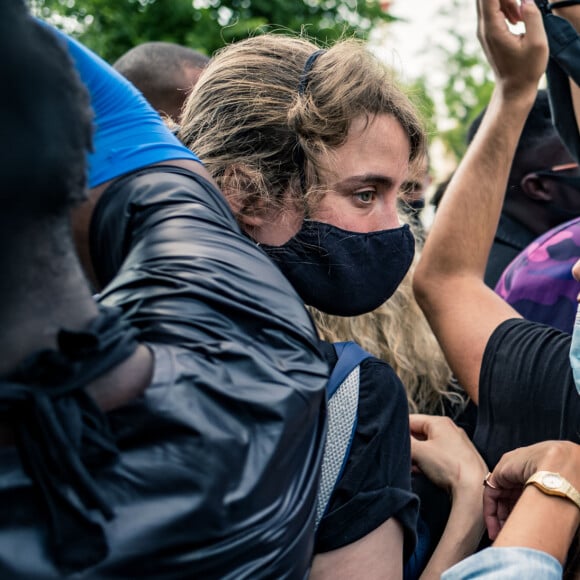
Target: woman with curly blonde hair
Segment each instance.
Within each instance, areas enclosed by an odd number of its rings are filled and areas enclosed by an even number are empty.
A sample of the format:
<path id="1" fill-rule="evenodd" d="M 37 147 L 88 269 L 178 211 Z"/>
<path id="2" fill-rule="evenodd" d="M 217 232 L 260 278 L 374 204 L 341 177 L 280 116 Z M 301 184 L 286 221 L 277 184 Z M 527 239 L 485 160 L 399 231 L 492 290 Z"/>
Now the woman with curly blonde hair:
<path id="1" fill-rule="evenodd" d="M 392 74 L 360 41 L 343 40 L 323 50 L 301 37 L 267 34 L 231 44 L 215 54 L 184 105 L 178 138 L 198 155 L 227 198 L 242 230 L 262 248 L 281 269 L 305 303 L 331 315 L 354 316 L 373 311 L 395 292 L 413 260 L 414 240 L 408 225 L 401 225 L 397 209 L 398 194 L 409 173 L 409 167 L 425 154 L 425 135 L 421 119 Z M 357 577 L 364 568 L 366 578 L 399 579 L 416 543 L 415 524 L 419 504 L 411 489 L 410 433 L 406 395 L 401 382 L 388 364 L 372 356 L 363 360 L 341 384 L 352 395 L 347 401 L 355 419 L 347 454 L 317 529 L 311 575 L 312 579 Z M 457 556 L 457 546 L 473 543 L 463 525 L 463 539 L 452 544 L 430 570 L 433 578 Z M 481 501 L 479 458 L 472 460 L 476 488 L 470 499 L 479 508 Z M 338 355 L 332 344 L 320 344 L 331 368 L 338 367 Z M 334 447 L 333 420 L 329 420 L 328 449 Z M 347 409 L 333 397 L 327 408 Z M 293 365 L 289 359 L 279 365 Z"/>
<path id="2" fill-rule="evenodd" d="M 322 339 L 331 342 L 355 340 L 366 350 L 391 365 L 405 387 L 410 412 L 428 414 L 446 414 L 450 406 L 462 410 L 466 404 L 466 397 L 461 390 L 453 386 L 452 374 L 441 348 L 414 297 L 412 289 L 412 276 L 418 256 L 416 256 L 410 270 L 391 298 L 372 312 L 353 317 L 344 317 L 329 315 L 313 308 L 309 308 Z"/>

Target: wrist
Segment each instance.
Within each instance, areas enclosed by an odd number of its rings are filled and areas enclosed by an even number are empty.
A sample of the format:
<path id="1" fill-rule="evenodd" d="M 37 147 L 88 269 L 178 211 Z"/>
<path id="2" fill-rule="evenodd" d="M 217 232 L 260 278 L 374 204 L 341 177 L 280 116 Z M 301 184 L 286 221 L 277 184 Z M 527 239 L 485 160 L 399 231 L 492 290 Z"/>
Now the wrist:
<path id="1" fill-rule="evenodd" d="M 484 474 L 475 481 L 463 481 L 453 486 L 450 493 L 452 506 L 460 505 L 464 507 L 471 505 L 477 507 L 477 509 L 481 510 L 483 499 L 483 494 L 484 488 L 481 483 L 485 474 Z"/>
<path id="2" fill-rule="evenodd" d="M 556 441 L 550 443 L 540 460 L 536 461 L 529 471 L 526 475 L 526 479 L 533 475 L 533 473 L 540 471 L 546 471 L 558 473 L 570 483 L 575 488 L 580 491 L 580 471 L 578 467 L 580 464 L 580 445 L 567 441 Z"/>
<path id="3" fill-rule="evenodd" d="M 492 99 L 496 101 L 505 107 L 509 107 L 510 111 L 522 114 L 526 118 L 532 108 L 536 98 L 538 90 L 537 82 L 530 82 L 524 85 L 520 82 L 516 83 L 509 79 L 497 80 Z"/>
<path id="4" fill-rule="evenodd" d="M 565 478 L 560 473 L 551 471 L 537 471 L 527 479 L 524 486 L 532 485 L 538 489 L 546 495 L 560 497 L 568 500 L 574 504 L 578 510 L 580 520 L 580 494 L 576 488 Z"/>

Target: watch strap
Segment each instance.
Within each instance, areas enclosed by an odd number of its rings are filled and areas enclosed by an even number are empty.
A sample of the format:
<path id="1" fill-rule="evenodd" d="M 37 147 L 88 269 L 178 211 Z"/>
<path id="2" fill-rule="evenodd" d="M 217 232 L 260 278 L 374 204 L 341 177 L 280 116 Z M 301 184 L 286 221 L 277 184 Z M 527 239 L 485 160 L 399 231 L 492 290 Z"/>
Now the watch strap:
<path id="1" fill-rule="evenodd" d="M 548 495 L 556 496 L 566 498 L 572 501 L 580 510 L 580 494 L 576 488 L 562 476 L 559 473 L 547 471 L 537 471 L 525 481 L 525 486 L 532 485 L 544 493 Z M 551 477 L 558 477 L 561 483 L 556 487 L 549 487 L 544 483 L 545 479 Z"/>

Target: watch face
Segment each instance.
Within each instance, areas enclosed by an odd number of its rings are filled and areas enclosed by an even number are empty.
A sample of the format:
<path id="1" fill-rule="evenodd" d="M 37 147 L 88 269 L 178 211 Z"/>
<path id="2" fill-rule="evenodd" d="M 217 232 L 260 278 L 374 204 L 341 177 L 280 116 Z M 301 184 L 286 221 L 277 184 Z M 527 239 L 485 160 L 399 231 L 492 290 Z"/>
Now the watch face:
<path id="1" fill-rule="evenodd" d="M 547 474 L 542 479 L 542 484 L 546 487 L 550 489 L 556 489 L 560 487 L 562 483 L 562 478 L 555 474 Z"/>

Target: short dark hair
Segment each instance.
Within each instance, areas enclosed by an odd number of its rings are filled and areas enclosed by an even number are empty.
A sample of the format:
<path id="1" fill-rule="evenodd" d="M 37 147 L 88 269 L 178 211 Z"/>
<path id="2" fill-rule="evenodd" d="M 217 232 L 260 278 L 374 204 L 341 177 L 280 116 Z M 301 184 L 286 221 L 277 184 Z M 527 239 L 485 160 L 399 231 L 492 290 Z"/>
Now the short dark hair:
<path id="1" fill-rule="evenodd" d="M 549 100 L 548 92 L 543 89 L 538 90 L 536 98 L 524 125 L 515 153 L 509 180 L 509 184 L 518 183 L 522 176 L 520 171 L 521 165 L 528 152 L 538 144 L 547 138 L 557 134 L 555 127 L 553 123 Z M 480 126 L 487 107 L 485 107 L 473 121 L 468 129 L 466 142 L 470 144 L 478 130 Z"/>
<path id="2" fill-rule="evenodd" d="M 173 100 L 173 93 L 177 88 L 176 83 L 183 75 L 183 71 L 189 69 L 204 69 L 209 61 L 209 57 L 188 47 L 173 43 L 158 41 L 153 41 L 139 44 L 128 51 L 113 64 L 114 68 L 140 90 L 148 101 L 156 108 L 162 108 L 168 99 Z"/>
<path id="3" fill-rule="evenodd" d="M 2 77 L 4 88 L 0 93 L 0 125 L 2 129 L 0 140 L 0 199 L 2 210 L 23 211 L 30 215 L 63 212 L 86 197 L 86 156 L 91 147 L 92 117 L 88 94 L 77 74 L 66 49 L 53 33 L 30 16 L 22 0 L 0 1 L 0 51 L 2 55 Z"/>

